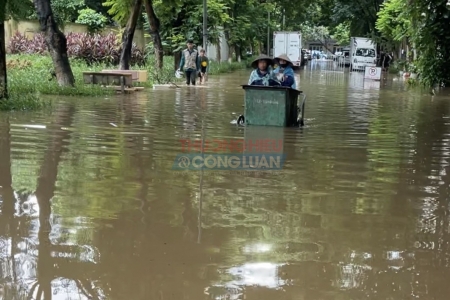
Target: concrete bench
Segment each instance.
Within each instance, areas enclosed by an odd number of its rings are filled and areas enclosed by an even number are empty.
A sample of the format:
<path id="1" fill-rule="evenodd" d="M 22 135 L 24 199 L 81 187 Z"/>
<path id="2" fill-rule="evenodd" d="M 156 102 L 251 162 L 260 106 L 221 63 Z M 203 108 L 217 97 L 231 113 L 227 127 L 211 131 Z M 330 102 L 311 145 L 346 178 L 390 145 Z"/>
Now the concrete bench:
<path id="1" fill-rule="evenodd" d="M 125 87 L 132 87 L 133 83 L 132 74 L 128 73 L 122 73 L 116 72 L 112 73 L 100 72 L 83 72 L 83 78 L 85 84 L 98 84 L 106 86 L 114 85 L 118 85 L 121 87 L 121 91 L 125 93 Z"/>
<path id="2" fill-rule="evenodd" d="M 135 82 L 146 82 L 147 80 L 147 71 L 143 70 L 102 70 L 103 73 L 124 73 L 131 74 L 132 76 L 132 80 Z"/>

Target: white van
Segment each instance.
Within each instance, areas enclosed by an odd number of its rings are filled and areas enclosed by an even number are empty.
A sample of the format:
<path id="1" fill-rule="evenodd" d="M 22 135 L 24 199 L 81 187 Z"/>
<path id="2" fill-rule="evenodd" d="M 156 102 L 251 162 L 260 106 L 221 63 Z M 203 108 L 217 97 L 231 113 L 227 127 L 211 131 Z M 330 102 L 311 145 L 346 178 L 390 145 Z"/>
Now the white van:
<path id="1" fill-rule="evenodd" d="M 352 37 L 350 47 L 350 67 L 351 71 L 357 70 L 360 71 L 364 71 L 366 66 L 372 67 L 376 67 L 377 59 L 377 51 L 375 42 L 367 38 Z"/>

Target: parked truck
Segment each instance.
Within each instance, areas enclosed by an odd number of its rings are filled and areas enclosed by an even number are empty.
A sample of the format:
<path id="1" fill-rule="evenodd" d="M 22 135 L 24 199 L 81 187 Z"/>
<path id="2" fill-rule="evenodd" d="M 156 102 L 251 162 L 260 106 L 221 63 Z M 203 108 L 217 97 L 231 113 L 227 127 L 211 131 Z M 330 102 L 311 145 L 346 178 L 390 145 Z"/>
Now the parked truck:
<path id="1" fill-rule="evenodd" d="M 293 63 L 295 67 L 299 68 L 302 64 L 303 59 L 302 50 L 302 37 L 301 32 L 297 31 L 292 32 L 284 31 L 275 31 L 273 41 L 273 56 L 276 57 L 282 54 L 286 54 Z"/>
<path id="2" fill-rule="evenodd" d="M 358 71 L 364 71 L 366 66 L 372 67 L 376 67 L 377 59 L 377 50 L 376 43 L 371 40 L 367 38 L 355 37 L 351 37 L 350 44 L 350 70 L 353 71 L 357 70 Z"/>

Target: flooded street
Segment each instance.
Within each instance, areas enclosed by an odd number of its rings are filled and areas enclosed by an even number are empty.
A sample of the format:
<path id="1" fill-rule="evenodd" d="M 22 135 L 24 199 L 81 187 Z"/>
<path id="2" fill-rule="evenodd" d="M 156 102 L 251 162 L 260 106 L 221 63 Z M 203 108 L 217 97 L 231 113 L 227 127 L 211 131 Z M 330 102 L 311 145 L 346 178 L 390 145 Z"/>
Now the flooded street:
<path id="1" fill-rule="evenodd" d="M 316 62 L 300 72 L 300 87 L 307 95 L 305 128 L 237 127 L 229 123 L 243 112 L 244 91 L 240 86 L 248 81 L 249 71 L 210 77 L 208 87 L 158 89 L 105 99 L 58 99 L 50 112 L 0 114 L 0 186 L 1 204 L 0 227 L 0 284 L 6 299 L 114 299 L 197 300 L 201 299 L 272 300 L 448 299 L 450 267 L 449 204 L 450 188 L 450 114 L 448 96 L 433 96 L 407 91 L 402 80 L 390 76 L 378 83 L 363 80 L 363 74 L 325 70 Z M 274 139 L 283 141 L 283 150 L 287 157 L 283 170 L 263 173 L 251 172 L 178 172 L 171 169 L 175 159 L 182 149 L 181 139 L 199 139 Z"/>

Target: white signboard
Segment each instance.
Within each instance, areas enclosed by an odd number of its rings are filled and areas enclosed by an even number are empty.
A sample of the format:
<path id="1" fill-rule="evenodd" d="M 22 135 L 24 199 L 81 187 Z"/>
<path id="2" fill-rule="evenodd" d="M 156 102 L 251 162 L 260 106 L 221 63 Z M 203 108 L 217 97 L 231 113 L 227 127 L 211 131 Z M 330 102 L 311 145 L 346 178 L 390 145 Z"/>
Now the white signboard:
<path id="1" fill-rule="evenodd" d="M 379 90 L 381 85 L 381 82 L 379 81 L 364 81 L 363 85 L 363 89 L 374 90 Z"/>
<path id="2" fill-rule="evenodd" d="M 377 80 L 381 80 L 382 67 L 367 67 L 366 65 L 365 69 L 365 73 L 364 78 L 367 79 Z"/>

